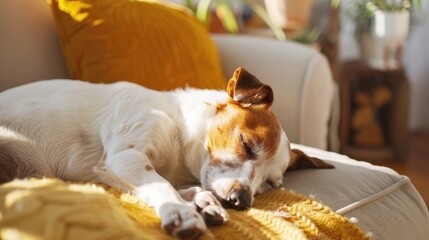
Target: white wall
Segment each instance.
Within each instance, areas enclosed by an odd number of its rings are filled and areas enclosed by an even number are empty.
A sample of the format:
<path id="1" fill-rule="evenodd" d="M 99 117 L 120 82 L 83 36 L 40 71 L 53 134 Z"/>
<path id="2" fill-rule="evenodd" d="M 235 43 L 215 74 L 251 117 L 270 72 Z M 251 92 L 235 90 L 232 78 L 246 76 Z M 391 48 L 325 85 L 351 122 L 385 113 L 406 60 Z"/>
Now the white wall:
<path id="1" fill-rule="evenodd" d="M 420 129 L 429 130 L 429 0 L 422 0 L 423 6 L 418 21 L 419 23 L 415 27 L 405 46 L 404 57 L 404 63 L 411 86 L 410 123 L 410 129 L 415 130 Z"/>
<path id="2" fill-rule="evenodd" d="M 57 39 L 51 12 L 46 0 L 0 0 L 0 91 L 16 86 L 37 80 L 57 78 L 63 78 L 67 76 L 67 72 L 63 58 L 61 54 L 59 43 Z"/>

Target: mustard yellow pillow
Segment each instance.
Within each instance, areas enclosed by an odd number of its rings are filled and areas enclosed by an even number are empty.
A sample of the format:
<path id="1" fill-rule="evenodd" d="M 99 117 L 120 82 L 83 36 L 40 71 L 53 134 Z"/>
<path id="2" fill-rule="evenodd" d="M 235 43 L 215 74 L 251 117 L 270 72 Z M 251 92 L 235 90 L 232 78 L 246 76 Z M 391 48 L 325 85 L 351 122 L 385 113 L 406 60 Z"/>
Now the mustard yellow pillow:
<path id="1" fill-rule="evenodd" d="M 176 5 L 147 0 L 47 0 L 52 8 L 64 55 L 71 78 L 95 82 L 102 82 L 107 83 L 122 80 L 134 82 L 153 89 L 166 90 L 188 86 L 203 88 L 223 89 L 225 85 L 220 64 L 220 60 L 216 48 L 204 26 L 184 9 Z"/>

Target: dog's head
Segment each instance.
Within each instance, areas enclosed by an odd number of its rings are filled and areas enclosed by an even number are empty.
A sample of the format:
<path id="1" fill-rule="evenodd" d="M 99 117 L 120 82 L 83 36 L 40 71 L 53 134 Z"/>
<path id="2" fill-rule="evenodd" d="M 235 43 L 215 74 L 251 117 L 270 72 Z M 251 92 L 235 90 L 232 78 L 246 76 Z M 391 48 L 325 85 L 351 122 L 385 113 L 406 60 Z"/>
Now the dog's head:
<path id="1" fill-rule="evenodd" d="M 227 91 L 229 98 L 228 103 L 218 105 L 216 115 L 209 129 L 206 145 L 210 158 L 203 168 L 201 174 L 201 181 L 203 188 L 210 190 L 228 207 L 243 209 L 250 207 L 254 195 L 281 186 L 284 172 L 290 167 L 302 167 L 327 166 L 315 159 L 310 158 L 301 152 L 291 150 L 289 141 L 276 118 L 270 109 L 274 99 L 271 87 L 262 83 L 254 76 L 242 68 L 238 68 L 228 84 Z"/>

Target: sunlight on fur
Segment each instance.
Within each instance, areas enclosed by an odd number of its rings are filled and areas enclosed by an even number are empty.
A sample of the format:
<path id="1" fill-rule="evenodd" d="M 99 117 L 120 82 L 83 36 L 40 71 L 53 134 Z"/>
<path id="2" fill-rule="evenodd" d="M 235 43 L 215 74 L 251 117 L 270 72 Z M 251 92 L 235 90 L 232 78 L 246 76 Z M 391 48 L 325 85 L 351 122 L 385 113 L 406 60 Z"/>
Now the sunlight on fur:
<path id="1" fill-rule="evenodd" d="M 25 136 L 14 131 L 6 127 L 0 126 L 0 139 L 5 139 L 5 140 L 9 139 L 12 140 L 16 140 L 25 142 L 29 143 L 33 143 L 33 141 Z"/>

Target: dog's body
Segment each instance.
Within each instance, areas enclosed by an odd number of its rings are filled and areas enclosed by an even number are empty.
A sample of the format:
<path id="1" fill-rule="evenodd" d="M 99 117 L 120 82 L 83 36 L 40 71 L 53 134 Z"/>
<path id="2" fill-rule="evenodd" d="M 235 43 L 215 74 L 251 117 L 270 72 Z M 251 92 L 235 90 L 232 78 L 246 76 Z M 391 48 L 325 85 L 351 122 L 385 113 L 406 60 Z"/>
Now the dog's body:
<path id="1" fill-rule="evenodd" d="M 150 156 L 150 162 L 157 172 L 171 183 L 177 186 L 198 182 L 200 165 L 204 146 L 199 140 L 203 138 L 196 128 L 200 125 L 206 124 L 210 109 L 204 102 L 196 100 L 203 98 L 203 94 L 217 96 L 217 101 L 227 96 L 216 91 L 179 90 L 175 92 L 159 92 L 140 87 L 132 83 L 122 82 L 107 85 L 65 80 L 50 80 L 29 84 L 0 94 L 0 108 L 2 137 L 8 137 L 7 141 L 16 140 L 12 145 L 10 141 L 8 150 L 2 139 L 2 153 L 13 151 L 9 148 L 16 143 L 18 154 L 27 164 L 19 168 L 18 176 L 53 176 L 72 181 L 107 181 L 101 178 L 108 177 L 99 172 L 103 166 L 103 159 L 128 149 L 135 149 Z M 194 114 L 189 120 L 183 113 Z M 126 174 L 130 175 L 135 171 L 131 171 Z M 138 167 L 132 163 L 132 168 Z"/>
<path id="2" fill-rule="evenodd" d="M 204 221 L 209 224 L 222 224 L 228 216 L 218 199 L 227 206 L 240 209 L 249 207 L 255 193 L 261 192 L 281 184 L 283 174 L 290 163 L 292 154 L 287 137 L 269 109 L 273 99 L 271 89 L 240 68 L 229 83 L 227 92 L 222 91 L 189 89 L 166 92 L 153 91 L 134 84 L 124 82 L 106 85 L 64 80 L 52 80 L 33 83 L 0 93 L 0 182 L 9 181 L 16 177 L 37 177 L 50 176 L 75 181 L 99 181 L 134 193 L 141 199 L 154 207 L 161 219 L 164 230 L 183 238 L 196 238 L 207 228 Z M 202 189 L 194 186 L 186 190 L 175 191 L 186 185 L 196 185 L 201 183 Z"/>

